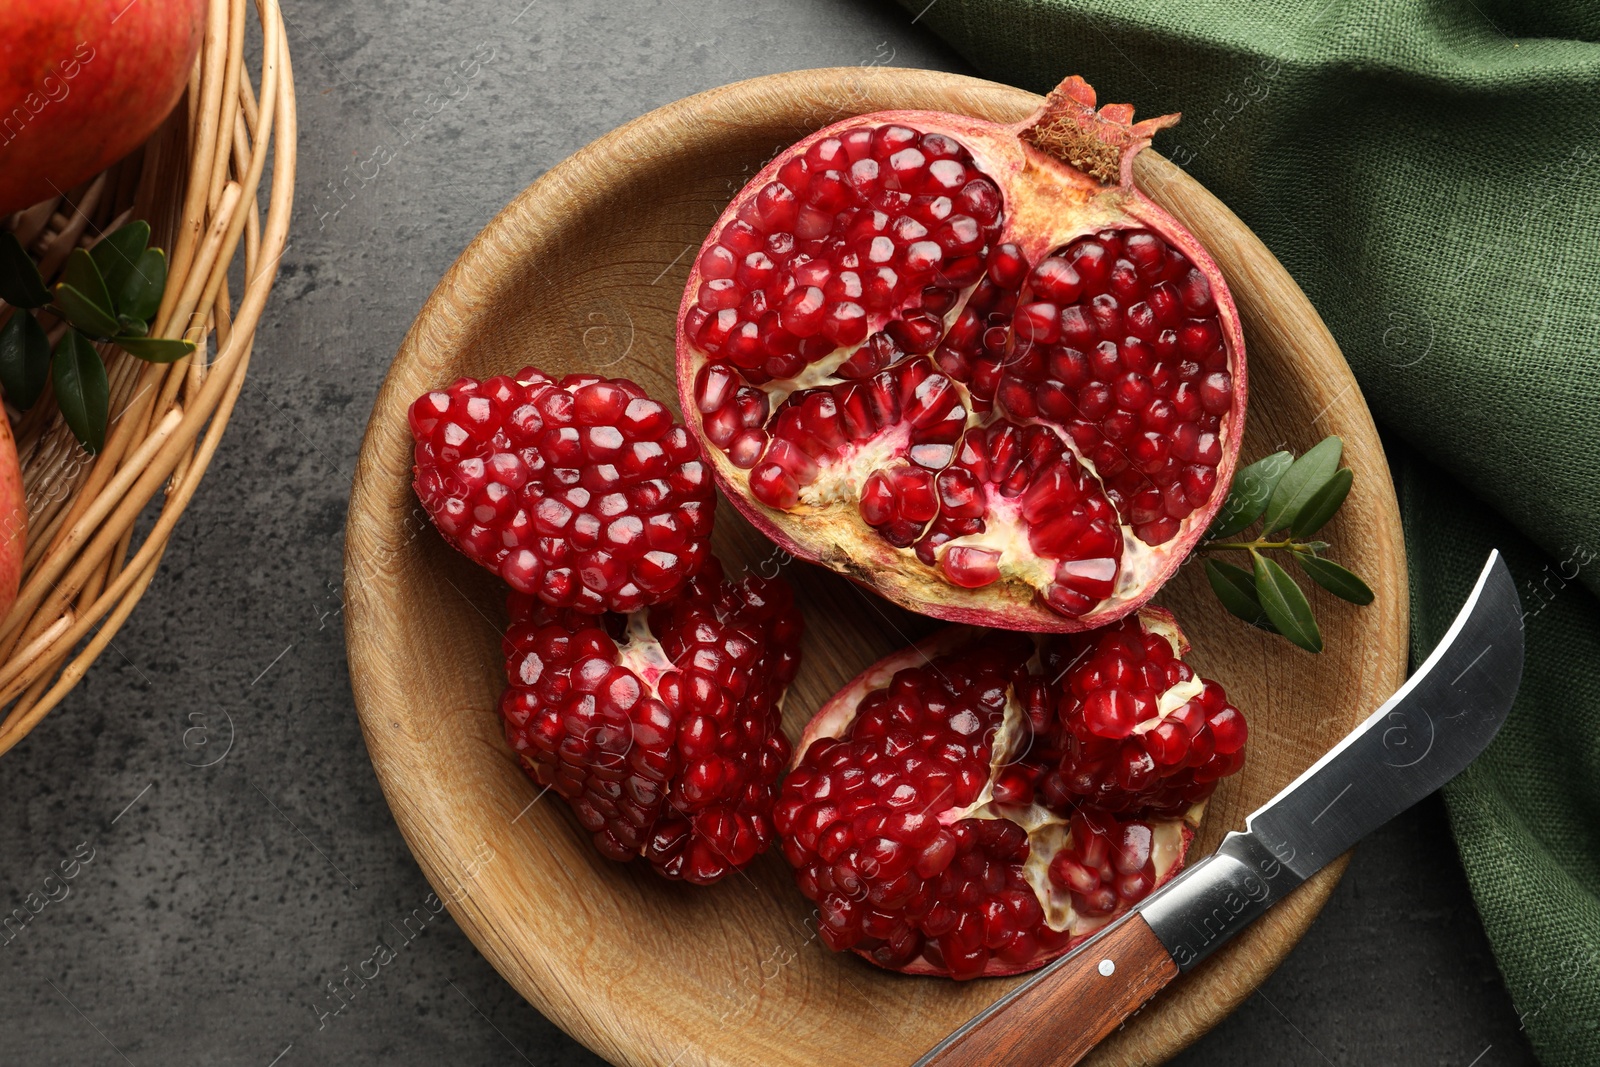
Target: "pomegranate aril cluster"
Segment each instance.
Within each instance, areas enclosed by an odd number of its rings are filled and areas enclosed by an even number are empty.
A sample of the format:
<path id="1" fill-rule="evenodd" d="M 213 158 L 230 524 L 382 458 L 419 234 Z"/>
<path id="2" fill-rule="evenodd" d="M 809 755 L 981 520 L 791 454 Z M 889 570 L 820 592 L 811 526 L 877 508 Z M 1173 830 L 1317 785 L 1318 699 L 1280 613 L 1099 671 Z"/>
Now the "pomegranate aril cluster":
<path id="1" fill-rule="evenodd" d="M 409 410 L 415 445 L 415 488 L 439 532 L 468 557 L 496 572 L 512 587 L 555 607 L 574 607 L 586 612 L 632 611 L 675 595 L 706 560 L 715 499 L 710 473 L 693 438 L 673 419 L 670 411 L 630 381 L 572 374 L 558 383 L 530 367 L 513 376 L 494 376 L 482 382 L 462 377 L 447 389 L 423 394 Z"/>
<path id="2" fill-rule="evenodd" d="M 1070 845 L 1054 854 L 1047 870 L 1050 883 L 1070 893 L 1074 910 L 1081 915 L 1097 918 L 1111 916 L 1143 899 L 1155 888 L 1157 875 L 1154 862 L 1155 830 L 1150 821 L 1135 817 L 1124 818 L 1084 807 L 1073 812 L 1069 820 Z"/>
<path id="3" fill-rule="evenodd" d="M 534 779 L 566 799 L 602 854 L 618 861 L 641 855 L 663 876 L 706 885 L 745 865 L 772 842 L 772 802 L 791 749 L 780 728 L 782 698 L 798 667 L 802 620 L 786 583 L 754 576 L 729 582 L 714 558 L 702 568 L 679 597 L 628 618 L 552 607 L 529 595 L 513 592 L 509 599 L 511 623 L 504 640 L 508 686 L 500 704 L 508 741 Z"/>
<path id="4" fill-rule="evenodd" d="M 914 545 L 919 559 L 938 570 L 954 585 L 973 589 L 999 580 L 1003 554 L 999 544 L 949 542 L 985 534 L 993 521 L 1020 525 L 1026 530 L 1028 546 L 1037 557 L 1052 562 L 1052 579 L 1039 590 L 1040 596 L 1061 615 L 1082 616 L 1114 591 L 1124 547 L 1117 513 L 1101 487 L 1047 426 L 1017 424 L 1003 420 L 966 431 L 951 463 L 932 478 L 940 505 L 938 513 Z"/>
<path id="5" fill-rule="evenodd" d="M 687 334 L 701 349 L 738 367 L 752 383 L 788 378 L 842 346 L 860 345 L 873 330 L 870 318 L 903 314 L 910 328 L 942 333 L 942 322 L 926 322 L 924 290 L 946 295 L 947 302 L 982 273 L 988 243 L 998 228 L 1001 205 L 999 187 L 979 172 L 967 150 L 950 137 L 897 125 L 860 127 L 817 142 L 783 164 L 776 175 L 746 201 L 699 256 L 700 288 L 683 324 Z"/>
<path id="6" fill-rule="evenodd" d="M 1221 427 L 1233 404 L 1233 384 L 1217 306 L 1208 281 L 1182 252 L 1145 230 L 1106 231 L 1078 239 L 1039 262 L 1030 273 L 1014 318 L 1013 343 L 995 393 L 1000 406 L 1019 419 L 1043 419 L 1063 428 L 1094 467 L 1117 508 L 1140 539 L 1155 546 L 1175 537 L 1184 518 L 1213 499 L 1222 456 Z"/>
<path id="7" fill-rule="evenodd" d="M 1059 810 L 1084 805 L 1106 812 L 1178 817 L 1191 805 L 1210 796 L 1219 781 L 1242 768 L 1247 730 L 1244 718 L 1217 683 L 1199 678 L 1161 633 L 1142 632 L 1136 620 L 1127 620 L 1103 632 L 1063 637 L 1048 643 L 1043 658 L 1045 676 L 1061 680 L 1049 688 L 1037 683 L 1027 700 L 1042 771 L 1030 783 L 1044 803 Z"/>
<path id="8" fill-rule="evenodd" d="M 959 978 L 982 974 L 994 953 L 1022 967 L 1038 949 L 1037 938 L 1058 936 L 1040 928 L 1044 911 L 1021 873 L 1029 842 L 1021 827 L 1002 819 L 962 819 L 947 823 L 940 814 L 960 809 L 976 801 L 988 777 L 993 742 L 1004 716 L 1007 694 L 1032 651 L 1031 641 L 1019 635 L 1004 635 L 965 655 L 898 672 L 888 686 L 864 696 L 847 737 L 815 741 L 784 783 L 776 810 L 776 826 L 803 893 L 819 905 L 819 933 L 831 948 L 862 950 L 882 966 L 900 968 L 919 958 Z"/>
<path id="9" fill-rule="evenodd" d="M 1184 518 L 1214 498 L 1222 455 L 1221 426 L 1233 404 L 1233 386 L 1217 306 L 1206 278 L 1181 251 L 1145 229 L 1109 230 L 1075 240 L 1032 266 L 1013 243 L 998 244 L 991 252 L 986 273 L 934 351 L 934 364 L 969 391 L 971 408 L 982 413 L 996 407 L 1017 421 L 1041 420 L 1062 432 L 1092 465 L 1115 510 L 1140 539 L 1153 546 L 1172 539 Z"/>

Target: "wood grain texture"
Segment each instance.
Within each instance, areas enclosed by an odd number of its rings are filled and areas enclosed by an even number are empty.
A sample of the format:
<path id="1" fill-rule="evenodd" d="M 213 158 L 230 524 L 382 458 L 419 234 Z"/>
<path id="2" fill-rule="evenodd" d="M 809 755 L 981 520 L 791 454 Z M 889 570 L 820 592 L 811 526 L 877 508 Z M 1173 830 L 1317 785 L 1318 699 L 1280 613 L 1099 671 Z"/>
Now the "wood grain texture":
<path id="1" fill-rule="evenodd" d="M 414 397 L 463 373 L 481 377 L 532 363 L 556 374 L 582 369 L 632 377 L 663 402 L 674 402 L 672 325 L 691 257 L 730 196 L 778 149 L 839 117 L 888 108 L 925 107 L 1012 120 L 1034 108 L 1036 96 L 981 80 L 925 71 L 848 67 L 777 75 L 719 88 L 652 112 L 593 143 L 531 185 L 483 230 L 441 281 L 409 332 L 375 404 L 353 486 L 346 541 L 346 627 L 353 687 L 372 761 L 403 835 L 460 926 L 521 994 L 575 1037 L 618 1064 L 735 1065 L 909 1064 L 1017 980 L 959 982 L 891 975 L 819 944 L 813 912 L 776 851 L 711 890 L 666 883 L 640 864 L 618 865 L 598 857 L 567 809 L 524 777 L 503 742 L 495 710 L 503 682 L 499 637 L 504 618 L 498 581 L 453 552 L 430 530 L 411 491 L 407 407 Z M 1240 221 L 1179 170 L 1147 151 L 1137 166 L 1140 183 L 1195 231 L 1227 272 L 1246 327 L 1252 387 L 1245 460 L 1286 445 L 1302 450 L 1329 432 L 1343 435 L 1357 484 L 1327 538 L 1376 591 L 1376 603 L 1361 610 L 1311 590 L 1329 651 L 1314 657 L 1232 619 L 1214 602 L 1199 567 L 1186 567 L 1161 595 L 1193 636 L 1197 668 L 1222 682 L 1252 722 L 1247 766 L 1218 791 L 1193 855 L 1200 856 L 1368 713 L 1404 679 L 1407 592 L 1397 507 L 1376 431 L 1346 363 L 1304 294 Z M 898 610 L 834 576 L 782 558 L 724 504 L 714 544 L 731 571 L 780 569 L 795 585 L 808 622 L 804 666 L 785 704 L 791 738 L 816 708 L 863 666 L 927 633 L 937 624 Z M 1110 1036 L 1085 1061 L 1104 1067 L 1159 1063 L 1219 1022 L 1272 970 L 1305 931 L 1343 871 L 1334 864 Z"/>
<path id="2" fill-rule="evenodd" d="M 1071 1067 L 1178 975 L 1177 966 L 1142 915 L 1135 914 L 1107 930 L 1031 985 L 1020 990 L 1003 1010 L 981 1020 L 918 1063 L 916 1067 Z"/>

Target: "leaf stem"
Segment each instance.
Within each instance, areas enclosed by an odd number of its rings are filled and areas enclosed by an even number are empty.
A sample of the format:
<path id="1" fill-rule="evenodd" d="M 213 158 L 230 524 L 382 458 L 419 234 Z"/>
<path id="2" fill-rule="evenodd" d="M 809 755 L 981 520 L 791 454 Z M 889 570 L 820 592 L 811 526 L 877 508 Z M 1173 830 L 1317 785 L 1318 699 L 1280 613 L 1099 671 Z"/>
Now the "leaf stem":
<path id="1" fill-rule="evenodd" d="M 1285 550 L 1301 553 L 1314 553 L 1309 544 L 1297 540 L 1291 537 L 1280 541 L 1266 541 L 1259 538 L 1248 542 L 1210 542 L 1199 545 L 1196 551 L 1235 550 L 1259 551 L 1264 550 Z"/>

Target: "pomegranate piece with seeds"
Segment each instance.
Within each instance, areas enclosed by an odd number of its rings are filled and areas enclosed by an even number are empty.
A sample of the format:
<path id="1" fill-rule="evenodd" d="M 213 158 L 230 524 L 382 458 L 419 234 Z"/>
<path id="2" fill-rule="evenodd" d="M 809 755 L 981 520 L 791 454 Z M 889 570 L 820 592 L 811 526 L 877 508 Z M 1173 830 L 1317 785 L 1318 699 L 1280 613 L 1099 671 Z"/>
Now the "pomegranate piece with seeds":
<path id="1" fill-rule="evenodd" d="M 955 621 L 1037 631 L 1077 631 L 1111 622 L 1142 605 L 1179 565 L 1225 497 L 1243 430 L 1246 359 L 1237 315 L 1218 267 L 1190 233 L 1132 185 L 1132 159 L 1173 116 L 1135 123 L 1128 105 L 1095 106 L 1094 92 L 1079 78 L 1068 78 L 1033 117 L 1012 126 L 930 111 L 863 115 L 820 130 L 783 152 L 738 194 L 710 234 L 691 270 L 678 321 L 678 377 L 682 406 L 731 502 L 786 550 L 849 575 L 912 610 Z"/>
<path id="2" fill-rule="evenodd" d="M 1176 818 L 1211 794 L 1219 780 L 1242 768 L 1248 727 L 1219 684 L 1200 678 L 1181 658 L 1187 647 L 1167 613 L 1147 608 L 1137 619 L 1128 619 L 1105 631 L 1069 635 L 1050 643 L 1042 653 L 1043 677 L 1055 680 L 1047 686 L 1040 678 L 1028 707 L 1037 727 L 1028 762 L 1042 771 L 1029 782 L 1047 805 L 1059 811 L 1082 805 L 1113 812 L 1148 812 Z"/>
<path id="3" fill-rule="evenodd" d="M 508 741 L 533 779 L 565 798 L 602 855 L 620 861 L 643 855 L 662 876 L 698 884 L 714 883 L 765 850 L 773 839 L 772 810 L 778 781 L 791 750 L 780 728 L 783 695 L 798 669 L 803 622 L 787 583 L 755 576 L 729 582 L 713 556 L 675 599 L 629 614 L 589 615 L 513 591 L 509 597 L 510 625 L 503 640 L 508 684 L 500 709 Z"/>
<path id="4" fill-rule="evenodd" d="M 1188 648 L 1169 612 L 1147 607 L 1111 628 L 1053 637 L 953 627 L 868 669 L 826 704 L 806 729 L 775 807 L 775 825 L 802 892 L 818 906 L 820 936 L 835 950 L 851 950 L 887 969 L 964 978 L 1030 971 L 1071 949 L 1178 873 L 1215 782 L 1242 765 L 1245 725 L 1216 684 L 1199 678 L 1181 659 Z"/>
<path id="5" fill-rule="evenodd" d="M 663 406 L 631 381 L 573 374 L 557 382 L 529 366 L 513 376 L 494 376 L 481 383 L 468 377 L 416 399 L 408 413 L 415 444 L 415 491 L 437 528 L 458 550 L 500 575 L 510 586 L 555 607 L 573 607 L 585 612 L 630 612 L 675 596 L 708 558 L 715 489 L 697 443 Z"/>

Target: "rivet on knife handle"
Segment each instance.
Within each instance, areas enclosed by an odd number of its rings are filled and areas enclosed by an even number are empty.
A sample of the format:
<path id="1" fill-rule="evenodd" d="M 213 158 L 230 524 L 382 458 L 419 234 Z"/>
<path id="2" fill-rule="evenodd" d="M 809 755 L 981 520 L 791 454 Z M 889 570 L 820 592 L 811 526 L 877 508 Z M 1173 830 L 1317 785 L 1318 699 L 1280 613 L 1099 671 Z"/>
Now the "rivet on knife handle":
<path id="1" fill-rule="evenodd" d="M 922 1059 L 915 1067 L 963 1067 L 967 1065 L 1027 1065 L 1031 1067 L 1070 1067 L 1180 973 L 1176 964 L 1145 920 L 1135 912 L 1032 982 L 1023 986 L 989 1011 L 953 1034 Z M 1074 1019 L 1072 1030 L 1061 1027 L 1062 1018 Z"/>

